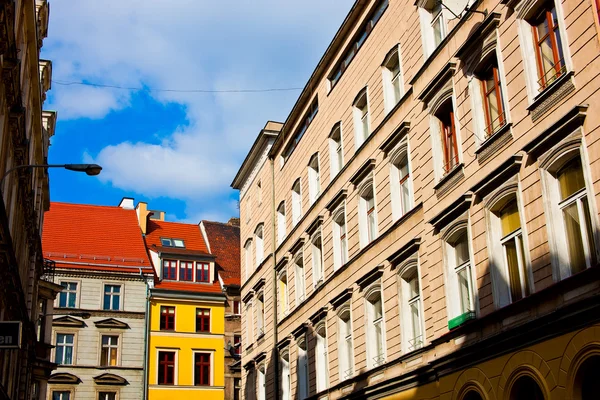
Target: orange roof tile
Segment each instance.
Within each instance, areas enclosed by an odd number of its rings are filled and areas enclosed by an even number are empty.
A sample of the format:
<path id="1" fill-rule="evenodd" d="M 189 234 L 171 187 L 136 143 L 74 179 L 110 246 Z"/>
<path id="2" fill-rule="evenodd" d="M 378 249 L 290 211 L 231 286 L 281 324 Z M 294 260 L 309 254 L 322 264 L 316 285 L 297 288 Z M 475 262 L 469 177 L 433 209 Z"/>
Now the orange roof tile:
<path id="1" fill-rule="evenodd" d="M 216 222 L 206 221 L 202 221 L 209 242 L 211 253 L 216 256 L 216 263 L 218 266 L 218 272 L 225 285 L 241 285 L 240 248 L 240 230 L 238 226 Z"/>
<path id="2" fill-rule="evenodd" d="M 42 240 L 44 256 L 55 261 L 69 264 L 92 265 L 99 267 L 106 266 L 121 266 L 126 267 L 151 266 L 138 223 L 135 211 L 114 206 L 98 206 L 52 202 L 49 211 L 45 213 Z"/>
<path id="3" fill-rule="evenodd" d="M 146 245 L 150 248 L 155 246 L 158 247 L 162 247 L 161 238 L 180 239 L 184 241 L 185 249 L 202 252 L 208 254 L 208 249 L 205 243 L 198 225 L 194 224 L 149 220 L 147 225 L 146 240 Z M 183 250 L 179 248 L 174 248 L 172 249 Z"/>

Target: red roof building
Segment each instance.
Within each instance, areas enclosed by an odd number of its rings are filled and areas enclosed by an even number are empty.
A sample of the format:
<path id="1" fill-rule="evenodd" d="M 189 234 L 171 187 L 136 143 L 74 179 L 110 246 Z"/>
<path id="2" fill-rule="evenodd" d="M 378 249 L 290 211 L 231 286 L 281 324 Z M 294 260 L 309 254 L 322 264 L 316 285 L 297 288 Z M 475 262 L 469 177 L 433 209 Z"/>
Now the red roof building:
<path id="1" fill-rule="evenodd" d="M 218 274 L 224 286 L 240 286 L 240 233 L 239 226 L 217 222 L 206 221 L 202 221 L 201 227 L 210 247 L 209 251 L 216 257 L 216 261 Z"/>

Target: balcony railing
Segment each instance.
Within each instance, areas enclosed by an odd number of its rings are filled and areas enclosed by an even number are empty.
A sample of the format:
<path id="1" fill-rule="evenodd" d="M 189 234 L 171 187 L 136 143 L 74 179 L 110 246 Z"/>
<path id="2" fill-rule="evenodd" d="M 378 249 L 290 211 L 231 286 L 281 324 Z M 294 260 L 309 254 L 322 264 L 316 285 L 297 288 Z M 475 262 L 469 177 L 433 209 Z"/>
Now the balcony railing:
<path id="1" fill-rule="evenodd" d="M 348 379 L 352 377 L 354 372 L 352 368 L 348 369 L 349 370 L 344 371 L 343 375 L 344 379 Z"/>
<path id="2" fill-rule="evenodd" d="M 422 347 L 423 345 L 423 340 L 422 335 L 420 335 L 410 340 L 408 340 L 409 346 L 409 351 L 413 351 Z"/>
<path id="3" fill-rule="evenodd" d="M 557 79 L 561 76 L 566 73 L 566 65 L 564 59 L 560 59 L 557 64 L 554 65 L 545 72 L 538 80 L 539 87 L 539 91 L 542 92 Z"/>
<path id="4" fill-rule="evenodd" d="M 375 357 L 373 357 L 373 367 L 377 367 L 381 365 L 385 362 L 385 359 L 383 354 L 380 354 Z"/>
<path id="5" fill-rule="evenodd" d="M 42 274 L 41 279 L 45 280 L 45 281 L 54 283 L 55 271 L 55 262 L 49 259 L 44 259 L 43 264 L 43 270 Z"/>
<path id="6" fill-rule="evenodd" d="M 485 138 L 486 140 L 499 130 L 506 125 L 506 120 L 505 113 L 503 112 L 499 114 L 497 118 L 492 121 L 489 125 L 485 127 Z"/>

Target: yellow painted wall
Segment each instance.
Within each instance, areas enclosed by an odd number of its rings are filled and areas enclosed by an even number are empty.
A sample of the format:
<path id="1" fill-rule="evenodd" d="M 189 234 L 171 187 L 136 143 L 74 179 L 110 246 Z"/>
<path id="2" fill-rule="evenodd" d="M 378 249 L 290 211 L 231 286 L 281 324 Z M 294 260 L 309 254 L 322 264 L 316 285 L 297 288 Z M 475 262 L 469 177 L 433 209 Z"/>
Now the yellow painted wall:
<path id="1" fill-rule="evenodd" d="M 225 354 L 224 331 L 224 304 L 183 301 L 163 300 L 152 299 L 150 314 L 149 365 L 149 400 L 166 400 L 200 398 L 204 400 L 224 400 L 224 358 Z M 211 387 L 200 387 L 194 386 L 193 353 L 202 351 L 213 352 Z M 173 349 L 177 354 L 176 359 L 175 386 L 157 385 L 158 373 L 157 374 L 158 350 L 169 350 Z M 170 332 L 160 331 L 160 306 L 172 306 L 176 307 L 175 318 L 175 331 Z M 196 326 L 196 308 L 209 308 L 211 312 L 211 330 L 210 334 L 195 332 Z"/>

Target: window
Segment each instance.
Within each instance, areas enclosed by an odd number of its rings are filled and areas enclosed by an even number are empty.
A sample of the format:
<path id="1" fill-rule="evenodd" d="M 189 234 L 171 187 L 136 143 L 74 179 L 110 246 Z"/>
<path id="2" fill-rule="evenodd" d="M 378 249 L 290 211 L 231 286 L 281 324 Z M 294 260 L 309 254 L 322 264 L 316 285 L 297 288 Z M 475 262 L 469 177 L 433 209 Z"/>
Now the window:
<path id="1" fill-rule="evenodd" d="M 404 351 L 412 351 L 421 348 L 423 344 L 422 328 L 423 324 L 422 317 L 419 279 L 416 259 L 407 265 L 401 272 L 400 277 L 401 304 L 402 322 L 401 326 L 404 339 Z"/>
<path id="2" fill-rule="evenodd" d="M 121 285 L 104 285 L 104 289 L 103 310 L 120 310 Z"/>
<path id="3" fill-rule="evenodd" d="M 348 250 L 347 231 L 345 211 L 345 206 L 341 206 L 333 215 L 333 231 L 334 269 L 338 270 L 341 266 L 345 265 L 348 259 Z"/>
<path id="4" fill-rule="evenodd" d="M 442 147 L 443 161 L 442 169 L 443 174 L 446 174 L 459 164 L 459 158 L 455 120 L 455 116 L 451 98 L 450 100 L 449 98 L 437 111 L 435 115 L 438 121 Z"/>
<path id="5" fill-rule="evenodd" d="M 318 97 L 315 97 L 304 116 L 286 148 L 282 153 L 282 165 L 287 161 L 289 157 L 296 147 L 303 136 L 307 130 L 309 125 L 314 119 L 318 111 Z"/>
<path id="6" fill-rule="evenodd" d="M 234 351 L 235 355 L 240 356 L 241 354 L 241 336 L 239 335 L 234 335 Z"/>
<path id="7" fill-rule="evenodd" d="M 474 307 L 473 288 L 468 234 L 466 224 L 462 224 L 446 238 L 446 259 L 448 266 L 448 290 L 449 294 L 448 298 L 449 318 L 453 318 L 474 313 Z"/>
<path id="8" fill-rule="evenodd" d="M 102 340 L 101 355 L 100 366 L 114 366 L 118 365 L 118 346 L 119 336 L 102 335 Z"/>
<path id="9" fill-rule="evenodd" d="M 308 167 L 309 192 L 310 204 L 314 203 L 319 196 L 321 189 L 320 185 L 320 181 L 319 160 L 318 153 L 317 153 L 311 157 Z"/>
<path id="10" fill-rule="evenodd" d="M 246 330 L 246 342 L 250 344 L 254 341 L 253 330 L 253 322 L 252 303 L 248 303 L 246 307 L 246 314 L 243 316 Z"/>
<path id="11" fill-rule="evenodd" d="M 356 150 L 360 147 L 370 135 L 370 123 L 367 88 L 365 88 L 359 94 L 353 104 L 353 109 L 355 133 Z"/>
<path id="12" fill-rule="evenodd" d="M 167 351 L 159 351 L 158 356 L 159 360 L 158 375 L 158 385 L 174 385 L 175 381 L 175 352 Z"/>
<path id="13" fill-rule="evenodd" d="M 161 238 L 161 242 L 162 246 L 167 247 L 174 247 L 183 248 L 185 247 L 184 242 L 183 240 L 179 239 Z"/>
<path id="14" fill-rule="evenodd" d="M 232 400 L 240 400 L 241 398 L 241 378 L 234 378 L 234 399 Z"/>
<path id="15" fill-rule="evenodd" d="M 315 366 L 316 370 L 316 387 L 318 393 L 326 389 L 328 385 L 328 361 L 326 331 L 325 321 L 321 321 L 315 326 L 316 340 L 315 356 L 316 360 Z"/>
<path id="16" fill-rule="evenodd" d="M 210 332 L 210 309 L 200 308 L 196 308 L 196 332 Z"/>
<path id="17" fill-rule="evenodd" d="M 74 334 L 65 334 L 57 333 L 56 337 L 55 358 L 55 363 L 61 365 L 73 365 L 74 340 Z"/>
<path id="18" fill-rule="evenodd" d="M 256 228 L 255 233 L 255 265 L 257 269 L 260 264 L 261 264 L 264 258 L 263 249 L 263 225 L 261 224 Z"/>
<path id="19" fill-rule="evenodd" d="M 233 310 L 233 314 L 238 315 L 242 314 L 241 313 L 240 301 L 236 300 L 233 301 L 233 307 L 232 305 Z"/>
<path id="20" fill-rule="evenodd" d="M 264 334 L 265 309 L 264 304 L 264 297 L 263 293 L 260 293 L 257 297 L 257 305 L 256 309 L 257 317 L 257 339 L 263 336 Z"/>
<path id="21" fill-rule="evenodd" d="M 541 9 L 537 15 L 531 22 L 534 40 L 536 58 L 538 70 L 538 83 L 541 91 L 544 89 L 566 71 L 562 47 L 562 43 L 556 11 L 553 1 L 549 3 Z"/>
<path id="22" fill-rule="evenodd" d="M 52 391 L 52 400 L 71 400 L 71 392 L 69 391 Z"/>
<path id="23" fill-rule="evenodd" d="M 500 74 L 498 69 L 496 60 L 494 58 L 494 62 L 485 69 L 480 75 L 481 90 L 483 101 L 483 106 L 485 118 L 484 138 L 486 139 L 491 136 L 506 124 L 506 118 L 504 110 L 503 99 L 501 84 Z"/>
<path id="24" fill-rule="evenodd" d="M 497 201 L 490 209 L 489 216 L 489 235 L 491 243 L 490 248 L 491 252 L 490 256 L 492 264 L 497 267 L 494 276 L 494 288 L 496 292 L 496 301 L 498 306 L 502 307 L 510 303 L 521 299 L 530 294 L 530 282 L 529 275 L 526 265 L 526 255 L 520 215 L 516 193 L 512 193 Z"/>
<path id="25" fill-rule="evenodd" d="M 278 279 L 278 288 L 279 292 L 278 294 L 280 318 L 286 317 L 289 311 L 288 296 L 288 292 L 287 275 L 285 271 L 280 272 Z"/>
<path id="26" fill-rule="evenodd" d="M 101 400 L 116 400 L 117 398 L 117 393 L 115 392 L 111 392 L 101 391 L 103 392 L 99 392 L 98 399 Z"/>
<path id="27" fill-rule="evenodd" d="M 294 261 L 295 269 L 295 281 L 296 305 L 300 304 L 305 298 L 305 275 L 304 266 L 303 253 L 301 250 L 295 257 Z"/>
<path id="28" fill-rule="evenodd" d="M 257 395 L 257 400 L 266 400 L 266 384 L 265 369 L 264 365 L 258 368 L 258 372 Z"/>
<path id="29" fill-rule="evenodd" d="M 315 287 L 319 286 L 323 281 L 324 277 L 323 268 L 323 258 L 322 243 L 321 230 L 315 233 L 311 239 L 312 251 L 312 257 L 313 279 L 313 283 Z"/>
<path id="30" fill-rule="evenodd" d="M 301 189 L 300 178 L 298 178 L 294 184 L 292 188 L 292 220 L 294 226 L 300 221 L 302 212 L 301 199 Z"/>
<path id="31" fill-rule="evenodd" d="M 179 280 L 182 281 L 193 281 L 193 271 L 194 263 L 192 262 L 184 261 L 180 261 L 179 272 L 180 270 L 179 276 Z"/>
<path id="32" fill-rule="evenodd" d="M 210 385 L 211 363 L 211 353 L 194 353 L 194 386 L 206 386 Z"/>
<path id="33" fill-rule="evenodd" d="M 248 239 L 244 247 L 244 260 L 246 275 L 246 279 L 250 276 L 253 269 L 250 267 L 253 265 L 252 260 L 252 243 L 250 239 Z"/>
<path id="34" fill-rule="evenodd" d="M 425 56 L 425 59 L 429 58 L 446 37 L 447 33 L 447 11 L 445 10 L 440 2 L 433 0 L 422 1 L 419 7 L 419 15 L 420 19 L 422 43 Z"/>
<path id="35" fill-rule="evenodd" d="M 328 78 L 331 88 L 335 86 L 357 53 L 368 37 L 388 6 L 388 0 L 380 0 L 358 30 L 355 36 L 351 42 L 348 48 L 346 48 L 340 60 L 329 75 Z"/>
<path id="36" fill-rule="evenodd" d="M 75 308 L 77 305 L 77 290 L 78 282 L 61 282 L 61 285 L 63 288 L 59 295 L 59 308 Z"/>
<path id="37" fill-rule="evenodd" d="M 385 351 L 383 311 L 382 304 L 381 289 L 379 285 L 374 285 L 367 291 L 366 298 L 366 321 L 367 361 L 368 368 L 373 368 L 382 365 L 385 360 Z"/>
<path id="38" fill-rule="evenodd" d="M 257 186 L 257 195 L 258 205 L 260 206 L 262 203 L 262 182 L 260 181 L 258 181 Z"/>
<path id="39" fill-rule="evenodd" d="M 291 385 L 290 372 L 289 357 L 289 353 L 287 351 L 283 352 L 280 358 L 281 368 L 281 400 L 291 400 Z"/>
<path id="40" fill-rule="evenodd" d="M 330 181 L 340 172 L 343 167 L 343 144 L 341 130 L 341 123 L 337 123 L 334 127 L 329 137 L 330 161 Z"/>
<path id="41" fill-rule="evenodd" d="M 399 45 L 393 48 L 384 61 L 383 66 L 383 79 L 384 99 L 385 111 L 390 112 L 400 100 L 403 94 L 403 83 L 400 62 Z"/>
<path id="42" fill-rule="evenodd" d="M 205 283 L 210 281 L 210 268 L 209 263 L 205 263 L 197 262 L 196 265 L 196 281 L 199 282 L 205 282 Z"/>
<path id="43" fill-rule="evenodd" d="M 583 166 L 579 142 L 575 142 L 576 148 L 566 152 L 548 167 L 542 166 L 548 171 L 544 174 L 550 209 L 550 220 L 547 225 L 551 230 L 557 259 L 554 260 L 559 269 L 558 273 L 560 280 L 591 267 L 597 263 L 598 258 L 595 231 L 597 233 L 595 212 L 592 205 L 588 199 L 589 194 L 588 185 Z"/>
<path id="44" fill-rule="evenodd" d="M 299 338 L 297 340 L 297 399 L 302 400 L 308 397 L 309 390 L 308 371 L 308 357 L 306 339 L 304 334 Z"/>
<path id="45" fill-rule="evenodd" d="M 597 397 L 597 394 L 600 393 L 600 383 L 597 377 L 597 371 L 600 371 L 600 357 L 597 352 L 596 353 L 585 358 L 583 362 L 579 365 L 574 378 L 572 399 L 591 400 Z"/>
<path id="46" fill-rule="evenodd" d="M 376 238 L 378 233 L 377 228 L 377 213 L 375 207 L 375 203 L 373 183 L 371 179 L 368 179 L 362 186 L 360 190 L 359 207 L 359 232 L 361 248 L 366 246 Z"/>
<path id="47" fill-rule="evenodd" d="M 177 261 L 173 260 L 163 260 L 163 279 L 172 280 L 176 280 L 177 278 L 176 274 L 177 272 Z"/>
<path id="48" fill-rule="evenodd" d="M 160 306 L 160 330 L 175 331 L 175 307 L 169 306 Z"/>
<path id="49" fill-rule="evenodd" d="M 347 304 L 342 307 L 338 313 L 338 327 L 339 371 L 339 378 L 341 382 L 352 377 L 354 373 L 353 364 L 353 351 L 352 326 L 350 304 Z"/>
<path id="50" fill-rule="evenodd" d="M 391 161 L 390 186 L 392 201 L 392 213 L 395 220 L 400 218 L 413 208 L 413 204 L 412 183 L 408 147 L 408 138 L 404 138 L 400 143 L 396 149 L 391 152 L 390 157 Z"/>
<path id="51" fill-rule="evenodd" d="M 521 399 L 536 400 L 544 400 L 545 397 L 539 385 L 536 381 L 532 376 L 528 374 L 524 374 L 519 377 L 513 384 L 510 390 L 509 400 L 517 400 Z"/>
<path id="52" fill-rule="evenodd" d="M 277 210 L 277 232 L 278 246 L 282 243 L 285 238 L 286 234 L 286 222 L 285 207 L 285 203 L 286 202 L 282 201 L 279 206 Z"/>

